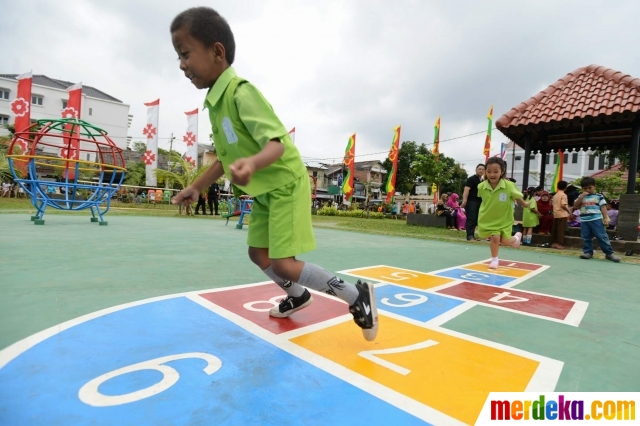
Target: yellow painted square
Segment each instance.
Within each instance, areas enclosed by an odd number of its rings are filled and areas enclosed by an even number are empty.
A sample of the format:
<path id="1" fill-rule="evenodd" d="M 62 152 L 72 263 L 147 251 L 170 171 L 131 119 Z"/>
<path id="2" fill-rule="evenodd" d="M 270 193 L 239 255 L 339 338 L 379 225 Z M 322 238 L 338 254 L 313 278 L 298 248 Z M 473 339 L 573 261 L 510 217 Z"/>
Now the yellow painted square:
<path id="1" fill-rule="evenodd" d="M 385 266 L 375 267 L 359 269 L 351 271 L 347 271 L 349 274 L 364 278 L 368 278 L 385 282 L 398 284 L 419 289 L 427 289 L 439 286 L 454 281 L 452 278 L 442 277 L 427 274 L 417 271 Z"/>
<path id="2" fill-rule="evenodd" d="M 472 425 L 480 412 L 489 392 L 523 392 L 539 365 L 537 361 L 477 343 L 380 315 L 379 333 L 375 342 L 368 342 L 363 339 L 359 330 L 351 321 L 343 323 L 291 339 L 296 344 L 430 407 Z M 395 350 L 396 353 L 377 354 L 371 350 Z M 366 358 L 362 355 L 376 358 L 378 363 Z"/>
<path id="3" fill-rule="evenodd" d="M 499 266 L 501 267 L 497 269 L 489 269 L 488 264 L 473 264 L 471 265 L 462 266 L 462 268 L 467 269 L 495 274 L 506 276 L 515 277 L 523 277 L 531 273 L 532 271 Z"/>

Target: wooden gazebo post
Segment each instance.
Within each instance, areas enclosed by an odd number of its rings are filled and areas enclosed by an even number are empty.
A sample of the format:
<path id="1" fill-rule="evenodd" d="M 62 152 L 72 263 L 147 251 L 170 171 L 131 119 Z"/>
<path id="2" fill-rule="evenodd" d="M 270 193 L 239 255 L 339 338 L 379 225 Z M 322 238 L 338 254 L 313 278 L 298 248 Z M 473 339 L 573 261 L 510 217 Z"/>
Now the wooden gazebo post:
<path id="1" fill-rule="evenodd" d="M 523 192 L 527 190 L 528 184 L 530 165 L 530 157 L 532 148 L 531 137 L 531 132 L 527 132 L 525 135 L 525 150 L 524 157 L 525 155 L 524 164 L 522 190 Z"/>
<path id="2" fill-rule="evenodd" d="M 547 146 L 546 147 L 547 138 L 546 134 L 543 135 L 542 144 L 542 148 L 540 152 L 541 154 L 541 168 L 540 173 L 539 186 L 540 188 L 544 189 L 545 184 L 546 164 Z"/>
<path id="3" fill-rule="evenodd" d="M 628 174 L 627 193 L 620 196 L 620 203 L 617 229 L 618 233 L 626 240 L 636 241 L 638 234 L 638 225 L 640 206 L 640 194 L 635 194 L 635 182 L 637 173 L 638 159 L 640 140 L 640 119 L 636 119 L 633 125 L 631 142 L 630 147 L 630 158 Z"/>

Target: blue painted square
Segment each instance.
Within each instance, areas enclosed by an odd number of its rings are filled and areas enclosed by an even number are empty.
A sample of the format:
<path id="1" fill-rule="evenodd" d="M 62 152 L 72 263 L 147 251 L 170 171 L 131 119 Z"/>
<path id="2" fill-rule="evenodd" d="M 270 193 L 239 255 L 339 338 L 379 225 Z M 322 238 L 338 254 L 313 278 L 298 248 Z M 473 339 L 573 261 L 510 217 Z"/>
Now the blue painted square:
<path id="1" fill-rule="evenodd" d="M 422 425 L 426 423 L 402 410 L 324 371 L 261 339 L 228 320 L 183 297 L 178 297 L 127 308 L 84 322 L 62 331 L 28 349 L 0 369 L 0 425 L 221 425 L 225 426 L 240 425 L 280 426 L 285 424 L 330 425 L 379 424 Z M 158 393 L 108 406 L 91 406 L 80 399 L 79 392 L 89 381 L 108 373 L 146 361 L 185 355 L 172 361 L 157 362 L 165 369 L 177 371 L 178 381 Z M 149 368 L 118 375 L 103 382 L 97 390 L 103 395 L 115 397 L 133 393 L 159 383 L 166 376 L 161 370 Z M 209 374 L 203 371 L 209 362 L 193 353 L 217 357 L 222 366 Z"/>
<path id="2" fill-rule="evenodd" d="M 436 275 L 446 277 L 464 280 L 467 281 L 477 283 L 501 286 L 516 280 L 516 278 L 512 277 L 465 269 L 459 268 L 456 268 L 436 273 Z"/>
<path id="3" fill-rule="evenodd" d="M 415 289 L 410 289 L 393 285 L 387 285 L 376 288 L 376 296 L 378 308 L 399 315 L 418 321 L 425 322 L 430 320 L 465 302 L 463 301 L 425 292 Z"/>

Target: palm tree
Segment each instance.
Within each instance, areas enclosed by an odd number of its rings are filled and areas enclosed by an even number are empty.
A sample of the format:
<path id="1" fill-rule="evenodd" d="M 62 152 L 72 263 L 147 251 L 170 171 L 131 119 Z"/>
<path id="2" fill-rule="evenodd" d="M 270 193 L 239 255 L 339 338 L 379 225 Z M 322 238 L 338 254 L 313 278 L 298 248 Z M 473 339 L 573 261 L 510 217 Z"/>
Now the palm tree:
<path id="1" fill-rule="evenodd" d="M 201 176 L 208 167 L 204 166 L 196 167 L 191 163 L 186 160 L 177 152 L 171 152 L 169 156 L 169 161 L 173 163 L 172 170 L 168 170 L 156 169 L 155 171 L 157 178 L 165 180 L 169 185 L 184 189 L 193 183 L 197 178 Z M 187 216 L 191 214 L 191 206 L 187 206 L 186 211 Z"/>

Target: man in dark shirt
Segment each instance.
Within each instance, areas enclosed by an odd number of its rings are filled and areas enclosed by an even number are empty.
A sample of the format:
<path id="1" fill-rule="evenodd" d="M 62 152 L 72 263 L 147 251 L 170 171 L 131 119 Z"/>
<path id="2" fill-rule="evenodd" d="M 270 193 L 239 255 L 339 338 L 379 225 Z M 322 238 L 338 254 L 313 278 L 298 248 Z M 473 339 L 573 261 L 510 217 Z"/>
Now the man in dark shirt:
<path id="1" fill-rule="evenodd" d="M 465 208 L 466 220 L 465 228 L 467 240 L 475 239 L 474 233 L 478 222 L 478 216 L 480 205 L 482 200 L 478 197 L 477 188 L 482 181 L 485 170 L 485 164 L 478 164 L 476 167 L 475 174 L 467 179 L 464 190 L 461 207 Z"/>
<path id="2" fill-rule="evenodd" d="M 219 203 L 219 197 L 220 189 L 218 184 L 214 182 L 208 189 L 208 203 L 211 216 L 214 215 L 214 206 L 215 208 L 215 215 L 219 215 L 218 209 Z"/>

